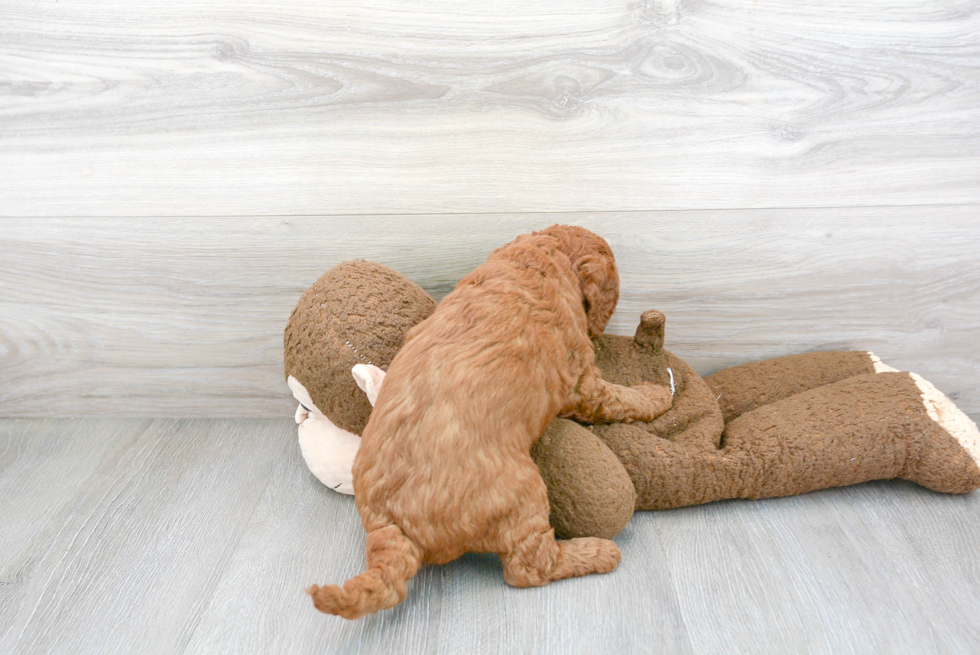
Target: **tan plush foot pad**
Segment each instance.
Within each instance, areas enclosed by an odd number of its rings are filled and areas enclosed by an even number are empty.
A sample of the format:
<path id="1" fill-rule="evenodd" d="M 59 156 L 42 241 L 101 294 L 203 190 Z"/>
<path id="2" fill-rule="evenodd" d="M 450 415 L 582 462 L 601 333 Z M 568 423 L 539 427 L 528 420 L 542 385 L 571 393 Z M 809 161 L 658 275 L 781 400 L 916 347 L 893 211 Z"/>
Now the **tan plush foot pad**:
<path id="1" fill-rule="evenodd" d="M 871 359 L 875 373 L 892 372 L 899 372 L 899 370 L 884 363 L 873 353 L 867 350 L 867 354 Z"/>
<path id="2" fill-rule="evenodd" d="M 975 423 L 944 394 L 928 381 L 914 373 L 908 373 L 919 392 L 928 416 L 933 421 L 964 450 L 977 468 L 980 476 L 980 431 Z M 876 373 L 898 372 L 898 370 L 884 363 L 872 353 L 868 352 Z M 967 475 L 963 485 L 967 491 L 980 485 L 980 481 L 969 482 L 971 476 Z M 968 472 L 970 467 L 968 462 L 964 462 L 964 467 Z"/>
<path id="3" fill-rule="evenodd" d="M 963 412 L 944 394 L 928 381 L 914 373 L 909 373 L 921 393 L 923 403 L 930 418 L 958 442 L 976 464 L 980 467 L 980 431 L 975 423 Z"/>

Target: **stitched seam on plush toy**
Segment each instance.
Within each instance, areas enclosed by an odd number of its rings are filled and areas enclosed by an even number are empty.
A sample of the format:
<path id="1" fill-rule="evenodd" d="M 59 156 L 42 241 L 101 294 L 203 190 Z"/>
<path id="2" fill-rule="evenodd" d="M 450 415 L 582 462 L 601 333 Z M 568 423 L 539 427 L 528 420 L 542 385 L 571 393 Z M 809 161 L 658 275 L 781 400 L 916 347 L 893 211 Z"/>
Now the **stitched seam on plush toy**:
<path id="1" fill-rule="evenodd" d="M 370 365 L 373 365 L 373 362 L 365 357 L 347 340 L 345 340 L 344 344 L 355 353 L 356 356 L 364 362 Z"/>
<path id="2" fill-rule="evenodd" d="M 355 355 L 360 360 L 370 365 L 374 365 L 372 361 L 361 354 L 358 350 L 348 339 L 344 339 L 344 345 L 348 347 Z M 328 308 L 325 302 L 320 302 L 320 308 L 329 314 L 334 320 L 338 326 L 343 326 L 343 321 L 333 312 L 331 308 Z M 341 328 L 341 331 L 346 331 Z"/>

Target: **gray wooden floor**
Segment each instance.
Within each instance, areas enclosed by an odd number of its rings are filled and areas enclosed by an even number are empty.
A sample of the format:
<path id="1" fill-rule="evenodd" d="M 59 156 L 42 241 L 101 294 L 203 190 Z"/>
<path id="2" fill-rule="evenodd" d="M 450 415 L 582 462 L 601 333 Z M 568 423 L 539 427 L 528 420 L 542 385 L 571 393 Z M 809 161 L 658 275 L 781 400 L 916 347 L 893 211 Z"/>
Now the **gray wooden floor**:
<path id="1" fill-rule="evenodd" d="M 408 599 L 395 609 L 353 622 L 316 613 L 302 588 L 314 582 L 340 582 L 362 569 L 364 536 L 352 499 L 329 491 L 304 470 L 291 420 L 6 419 L 0 423 L 0 651 L 12 653 L 391 653 L 965 653 L 980 650 L 980 493 L 946 497 L 903 482 L 882 482 L 768 501 L 734 501 L 637 516 L 617 539 L 624 557 L 617 571 L 523 591 L 505 585 L 496 556 L 470 555 L 446 566 L 424 568 L 411 584 Z"/>

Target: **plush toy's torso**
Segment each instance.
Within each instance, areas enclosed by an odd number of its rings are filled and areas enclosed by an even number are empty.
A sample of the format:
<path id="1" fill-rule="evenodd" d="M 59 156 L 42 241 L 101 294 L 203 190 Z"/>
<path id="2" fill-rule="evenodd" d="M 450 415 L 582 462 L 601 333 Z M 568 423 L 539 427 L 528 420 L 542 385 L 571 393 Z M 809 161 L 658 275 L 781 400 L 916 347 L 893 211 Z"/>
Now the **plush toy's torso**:
<path id="1" fill-rule="evenodd" d="M 596 341 L 596 361 L 605 378 L 618 384 L 632 385 L 644 380 L 662 384 L 669 384 L 672 377 L 675 388 L 673 403 L 670 409 L 652 422 L 635 425 L 651 434 L 664 439 L 673 439 L 683 434 L 685 442 L 718 448 L 724 428 L 723 416 L 715 395 L 701 376 L 677 356 L 666 350 L 653 351 L 640 349 L 633 338 L 611 335 L 605 335 Z M 609 426 L 597 425 L 593 431 L 600 433 Z"/>

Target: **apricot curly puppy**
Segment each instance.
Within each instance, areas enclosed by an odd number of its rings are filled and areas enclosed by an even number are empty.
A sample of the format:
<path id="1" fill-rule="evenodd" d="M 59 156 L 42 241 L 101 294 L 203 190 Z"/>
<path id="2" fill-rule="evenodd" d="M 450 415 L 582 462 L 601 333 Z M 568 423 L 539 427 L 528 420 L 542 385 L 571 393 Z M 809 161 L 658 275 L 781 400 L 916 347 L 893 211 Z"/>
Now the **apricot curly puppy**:
<path id="1" fill-rule="evenodd" d="M 393 359 L 362 438 L 352 472 L 356 503 L 367 532 L 367 571 L 343 584 L 309 588 L 317 609 L 351 619 L 399 604 L 406 594 L 406 584 L 422 563 L 442 565 L 468 552 L 496 552 L 502 559 L 505 582 L 518 587 L 539 586 L 554 580 L 614 570 L 621 555 L 614 541 L 587 537 L 557 542 L 550 526 L 546 487 L 529 452 L 557 413 L 587 421 L 651 420 L 670 408 L 670 390 L 647 383 L 628 388 L 605 382 L 595 364 L 591 338 L 601 335 L 618 301 L 619 278 L 611 250 L 605 240 L 583 228 L 558 225 L 520 238 L 492 253 L 486 262 L 464 278 L 427 319 L 408 332 L 404 346 Z"/>

